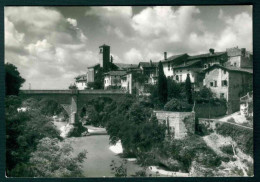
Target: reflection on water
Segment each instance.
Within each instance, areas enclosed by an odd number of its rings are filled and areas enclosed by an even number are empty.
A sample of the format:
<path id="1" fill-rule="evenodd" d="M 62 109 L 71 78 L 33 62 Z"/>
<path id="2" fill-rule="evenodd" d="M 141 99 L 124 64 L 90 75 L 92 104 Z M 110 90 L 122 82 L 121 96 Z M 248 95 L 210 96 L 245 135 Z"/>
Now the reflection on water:
<path id="1" fill-rule="evenodd" d="M 112 160 L 116 160 L 114 161 L 119 164 L 122 159 L 116 154 L 109 150 L 110 145 L 109 144 L 109 135 L 92 135 L 94 136 L 90 136 L 75 138 L 67 138 L 66 140 L 72 141 L 71 142 L 71 144 L 74 149 L 75 155 L 84 150 L 87 150 L 87 158 L 82 165 L 83 165 L 83 169 L 84 173 L 83 174 L 87 177 L 112 177 L 115 175 L 111 173 L 110 165 Z M 128 176 L 129 176 L 142 169 L 134 162 L 127 162 L 127 172 Z"/>

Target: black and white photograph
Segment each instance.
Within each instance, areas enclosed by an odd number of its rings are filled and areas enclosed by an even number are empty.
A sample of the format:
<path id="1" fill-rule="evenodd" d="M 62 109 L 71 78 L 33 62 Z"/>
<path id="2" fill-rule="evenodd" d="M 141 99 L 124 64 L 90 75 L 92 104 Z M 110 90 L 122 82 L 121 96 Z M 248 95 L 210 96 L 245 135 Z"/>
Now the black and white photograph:
<path id="1" fill-rule="evenodd" d="M 215 177 L 254 177 L 253 61 L 253 5 L 242 5 L 188 6 L 183 6 L 4 6 L 4 57 L 5 85 L 4 108 L 6 145 L 5 150 L 5 173 L 7 178 L 108 178 Z"/>

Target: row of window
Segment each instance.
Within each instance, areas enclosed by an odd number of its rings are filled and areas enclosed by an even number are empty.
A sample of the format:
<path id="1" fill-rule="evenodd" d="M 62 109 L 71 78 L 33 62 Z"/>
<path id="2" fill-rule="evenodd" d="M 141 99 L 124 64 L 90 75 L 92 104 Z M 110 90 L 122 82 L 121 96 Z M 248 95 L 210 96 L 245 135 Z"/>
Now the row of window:
<path id="1" fill-rule="evenodd" d="M 218 82 L 215 80 L 211 82 L 210 81 L 210 86 L 213 87 L 217 87 L 218 86 Z M 228 84 L 227 80 L 222 80 L 221 82 L 221 86 L 224 87 L 228 86 Z"/>

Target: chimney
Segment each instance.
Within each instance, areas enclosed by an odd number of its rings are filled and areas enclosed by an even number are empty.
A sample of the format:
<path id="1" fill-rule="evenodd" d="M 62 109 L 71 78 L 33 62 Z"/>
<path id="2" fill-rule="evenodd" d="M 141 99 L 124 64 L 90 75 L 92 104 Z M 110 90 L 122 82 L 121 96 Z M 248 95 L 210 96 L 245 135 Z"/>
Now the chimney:
<path id="1" fill-rule="evenodd" d="M 164 52 L 164 60 L 167 60 L 167 52 Z"/>
<path id="2" fill-rule="evenodd" d="M 152 60 L 150 60 L 150 64 L 152 67 Z"/>
<path id="3" fill-rule="evenodd" d="M 214 54 L 214 49 L 210 48 L 209 51 L 211 55 Z"/>
<path id="4" fill-rule="evenodd" d="M 113 56 L 111 54 L 110 61 L 112 64 L 113 62 Z"/>

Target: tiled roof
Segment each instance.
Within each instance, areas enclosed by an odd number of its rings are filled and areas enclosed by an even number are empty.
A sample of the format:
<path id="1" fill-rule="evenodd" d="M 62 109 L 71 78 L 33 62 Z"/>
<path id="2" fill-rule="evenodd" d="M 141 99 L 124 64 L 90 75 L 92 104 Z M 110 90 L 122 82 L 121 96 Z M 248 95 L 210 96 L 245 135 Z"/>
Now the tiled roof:
<path id="1" fill-rule="evenodd" d="M 219 68 L 229 71 L 238 72 L 242 72 L 246 73 L 253 74 L 253 69 L 247 68 L 237 68 L 239 67 L 229 66 L 225 67 L 218 64 L 214 64 L 214 65 L 208 68 L 203 70 L 202 72 L 206 72 L 215 68 Z"/>
<path id="2" fill-rule="evenodd" d="M 124 71 L 110 71 L 106 73 L 105 74 L 105 75 L 116 76 L 121 76 L 126 74 L 128 72 Z"/>
<path id="3" fill-rule="evenodd" d="M 86 81 L 87 79 L 87 74 L 82 74 L 84 75 L 78 75 L 76 78 L 75 76 L 76 81 Z"/>
<path id="4" fill-rule="evenodd" d="M 202 60 L 190 60 L 192 61 L 188 61 L 184 63 L 184 62 L 177 66 L 173 67 L 174 69 L 177 68 L 185 68 L 193 65 L 201 61 Z"/>
<path id="5" fill-rule="evenodd" d="M 171 56 L 165 60 L 160 61 L 162 62 L 162 63 L 176 60 L 177 59 L 186 55 L 187 57 L 188 55 L 186 53 L 184 54 L 175 55 Z"/>
<path id="6" fill-rule="evenodd" d="M 226 54 L 226 52 L 216 52 L 213 54 L 209 53 L 197 55 L 191 56 L 190 56 L 186 59 L 190 60 L 197 59 L 209 57 L 213 57 L 220 56 Z"/>
<path id="7" fill-rule="evenodd" d="M 114 65 L 115 65 L 120 69 L 131 69 L 136 68 L 139 66 L 137 64 L 133 64 L 119 63 L 114 63 Z"/>
<path id="8" fill-rule="evenodd" d="M 143 67 L 147 67 L 145 68 L 150 67 L 157 67 L 158 66 L 158 62 L 139 62 L 139 65 Z"/>

